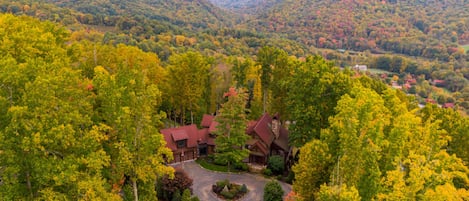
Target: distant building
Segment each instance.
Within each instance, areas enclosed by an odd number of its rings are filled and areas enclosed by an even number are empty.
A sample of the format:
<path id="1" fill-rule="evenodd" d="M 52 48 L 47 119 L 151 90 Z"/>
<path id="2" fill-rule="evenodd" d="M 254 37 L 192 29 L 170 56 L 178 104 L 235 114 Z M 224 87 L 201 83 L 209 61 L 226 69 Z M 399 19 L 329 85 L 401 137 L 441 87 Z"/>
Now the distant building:
<path id="1" fill-rule="evenodd" d="M 453 103 L 446 103 L 442 105 L 442 108 L 454 108 L 455 104 Z"/>
<path id="2" fill-rule="evenodd" d="M 355 65 L 356 66 L 352 67 L 352 70 L 363 71 L 367 71 L 367 66 L 365 65 L 357 65 L 359 64 Z"/>
<path id="3" fill-rule="evenodd" d="M 434 86 L 443 87 L 446 85 L 446 82 L 443 80 L 436 79 L 431 82 Z"/>

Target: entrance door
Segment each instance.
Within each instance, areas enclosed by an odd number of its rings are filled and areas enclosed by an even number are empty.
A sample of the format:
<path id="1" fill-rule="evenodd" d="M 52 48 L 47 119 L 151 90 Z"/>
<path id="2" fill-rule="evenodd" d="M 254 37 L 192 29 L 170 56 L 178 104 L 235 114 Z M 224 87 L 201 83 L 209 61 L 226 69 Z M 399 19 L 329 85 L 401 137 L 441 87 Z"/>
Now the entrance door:
<path id="1" fill-rule="evenodd" d="M 208 154 L 207 145 L 203 145 L 199 146 L 199 156 L 206 156 Z"/>

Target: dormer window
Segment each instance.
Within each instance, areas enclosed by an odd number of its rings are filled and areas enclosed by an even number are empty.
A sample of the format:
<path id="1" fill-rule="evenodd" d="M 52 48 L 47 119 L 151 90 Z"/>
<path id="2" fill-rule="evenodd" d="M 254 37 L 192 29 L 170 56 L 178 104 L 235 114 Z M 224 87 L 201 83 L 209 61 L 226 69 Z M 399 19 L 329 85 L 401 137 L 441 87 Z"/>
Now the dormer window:
<path id="1" fill-rule="evenodd" d="M 180 130 L 176 131 L 173 131 L 171 134 L 174 142 L 176 143 L 178 149 L 179 148 L 183 148 L 187 147 L 187 143 L 188 135 L 185 130 Z"/>
<path id="2" fill-rule="evenodd" d="M 177 148 L 185 148 L 187 145 L 187 140 L 180 140 L 176 142 L 177 146 Z"/>

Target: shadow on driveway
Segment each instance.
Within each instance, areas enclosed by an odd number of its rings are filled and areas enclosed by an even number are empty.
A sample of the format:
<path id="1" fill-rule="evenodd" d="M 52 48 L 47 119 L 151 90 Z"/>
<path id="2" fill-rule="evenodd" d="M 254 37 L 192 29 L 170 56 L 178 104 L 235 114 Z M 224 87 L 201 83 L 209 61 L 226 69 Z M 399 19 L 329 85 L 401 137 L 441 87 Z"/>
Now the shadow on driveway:
<path id="1" fill-rule="evenodd" d="M 192 186 L 194 195 L 198 196 L 201 201 L 220 201 L 212 191 L 212 185 L 216 183 L 217 181 L 227 179 L 231 182 L 241 184 L 246 184 L 249 191 L 240 201 L 263 201 L 264 186 L 270 180 L 258 175 L 246 173 L 228 173 L 216 172 L 204 169 L 194 161 L 186 162 L 175 165 L 175 167 L 179 167 L 183 169 L 193 180 L 193 186 Z M 291 185 L 279 181 L 284 191 L 284 196 L 291 191 Z"/>

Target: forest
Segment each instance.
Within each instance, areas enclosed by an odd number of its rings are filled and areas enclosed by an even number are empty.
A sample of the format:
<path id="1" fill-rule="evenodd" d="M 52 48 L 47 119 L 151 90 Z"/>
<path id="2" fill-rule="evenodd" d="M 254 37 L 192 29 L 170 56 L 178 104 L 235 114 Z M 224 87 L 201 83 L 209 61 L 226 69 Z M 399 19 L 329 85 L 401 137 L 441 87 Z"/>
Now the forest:
<path id="1" fill-rule="evenodd" d="M 468 26 L 467 1 L 460 0 L 421 2 L 385 1 L 270 1 L 236 1 L 214 0 L 215 6 L 208 1 L 195 1 L 191 3 L 184 1 L 127 1 L 123 3 L 111 1 L 82 1 L 75 3 L 68 1 L 10 1 L 0 0 L 0 11 L 20 15 L 25 15 L 62 24 L 72 31 L 79 32 L 98 32 L 105 37 L 93 37 L 93 33 L 86 36 L 90 40 L 114 45 L 123 44 L 139 47 L 142 51 L 156 53 L 163 63 L 168 63 L 171 55 L 194 51 L 213 58 L 219 63 L 229 57 L 253 57 L 261 47 L 270 46 L 280 48 L 290 55 L 302 58 L 315 54 L 323 57 L 341 67 L 347 67 L 359 64 L 383 70 L 387 77 L 382 80 L 391 85 L 393 81 L 403 86 L 411 78 L 417 80 L 409 87 L 403 87 L 406 93 L 415 94 L 419 103 L 436 102 L 441 105 L 448 104 L 455 105 L 459 111 L 469 113 L 469 75 L 467 46 Z M 433 80 L 444 80 L 443 84 L 435 85 Z M 85 35 L 75 34 L 79 38 Z"/>
<path id="2" fill-rule="evenodd" d="M 469 120 L 466 113 L 469 108 L 468 55 L 456 45 L 465 43 L 467 30 L 455 30 L 456 38 L 440 32 L 441 52 L 424 55 L 437 34 L 432 31 L 416 33 L 424 49 L 416 55 L 385 48 L 390 39 L 405 43 L 406 34 L 415 36 L 412 31 L 376 40 L 376 49 L 368 47 L 361 49 L 354 46 L 335 46 L 333 31 L 324 30 L 325 46 L 286 33 L 274 34 L 264 27 L 248 27 L 253 14 L 229 18 L 224 9 L 216 8 L 207 1 L 183 1 L 135 1 L 118 6 L 112 1 L 97 1 L 78 3 L 71 1 L 15 1 L 0 1 L 0 19 L 0 199 L 12 200 L 157 200 L 156 179 L 175 176 L 174 170 L 165 164 L 172 156 L 159 130 L 172 125 L 199 123 L 203 114 L 214 114 L 225 102 L 224 94 L 231 86 L 245 91 L 247 119 L 255 119 L 264 112 L 280 115 L 285 121 L 289 119 L 290 144 L 300 149 L 294 167 L 293 190 L 286 199 L 295 200 L 465 200 L 469 197 Z M 397 19 L 404 18 L 397 9 L 428 8 L 424 3 L 350 1 L 350 8 L 381 13 L 393 12 Z M 447 9 L 442 11 L 421 10 L 425 24 L 440 19 L 460 21 L 467 28 L 466 12 L 456 12 L 456 5 L 465 6 L 467 1 L 434 1 Z M 347 68 L 359 62 L 388 73 L 385 78 L 372 73 L 355 71 Z M 410 76 L 417 79 L 413 89 L 399 90 L 389 87 L 389 81 L 402 82 Z M 174 7 L 188 9 L 201 16 L 170 17 Z M 438 103 L 455 102 L 456 108 L 443 108 L 435 104 L 421 104 L 428 98 L 438 99 Z M 152 3 L 164 4 L 167 8 L 157 12 L 139 8 L 153 9 Z M 371 38 L 360 33 L 347 33 L 351 38 L 364 37 L 367 45 Z M 383 32 L 397 33 L 386 29 L 388 22 L 375 25 Z M 315 1 L 316 7 L 332 13 L 335 6 L 323 7 Z M 451 30 L 452 21 L 441 23 L 442 30 Z M 446 80 L 444 85 L 431 85 L 430 80 Z M 328 18 L 342 16 L 329 14 L 318 20 L 329 23 Z M 356 23 L 374 19 L 356 16 Z M 272 4 L 269 9 L 295 4 Z M 448 53 L 449 47 L 457 48 L 456 52 Z M 284 29 L 273 23 L 279 33 Z M 336 48 L 344 48 L 345 52 L 337 52 Z M 316 37 L 311 33 L 302 37 Z"/>

